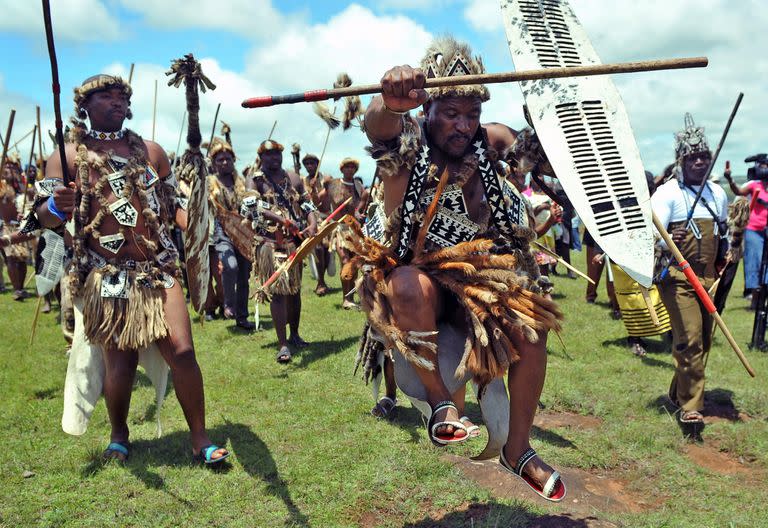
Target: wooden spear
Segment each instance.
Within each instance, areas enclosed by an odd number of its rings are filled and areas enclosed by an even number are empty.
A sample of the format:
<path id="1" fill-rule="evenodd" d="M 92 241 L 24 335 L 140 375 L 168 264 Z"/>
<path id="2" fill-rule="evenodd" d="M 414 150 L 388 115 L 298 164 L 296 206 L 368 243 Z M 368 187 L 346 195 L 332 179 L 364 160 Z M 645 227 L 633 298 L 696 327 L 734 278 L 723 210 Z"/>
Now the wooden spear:
<path id="1" fill-rule="evenodd" d="M 14 122 L 15 118 L 16 110 L 11 108 L 11 111 L 9 121 L 3 145 L 2 157 L 0 160 L 0 178 L 4 178 L 4 170 L 6 162 L 8 150 L 9 143 Z"/>
<path id="2" fill-rule="evenodd" d="M 131 63 L 130 69 L 129 71 L 128 84 L 130 85 L 132 82 L 133 75 L 134 73 L 135 63 Z"/>
<path id="3" fill-rule="evenodd" d="M 214 118 L 210 139 L 206 148 L 206 155 L 209 151 L 212 143 L 215 136 L 215 132 L 218 119 L 219 112 L 221 107 L 221 103 L 218 103 Z"/>
<path id="4" fill-rule="evenodd" d="M 707 57 L 696 57 L 665 60 L 659 60 L 559 68 L 552 68 L 524 71 L 436 78 L 426 79 L 425 88 L 432 88 L 462 85 L 503 83 L 558 78 L 640 72 L 707 67 L 708 61 Z M 263 96 L 247 99 L 241 103 L 244 108 L 255 108 L 294 103 L 320 101 L 331 99 L 337 100 L 343 97 L 381 93 L 381 84 L 354 86 L 343 88 L 314 90 L 301 93 L 279 96 Z"/>
<path id="5" fill-rule="evenodd" d="M 534 241 L 534 245 L 540 250 L 546 253 L 550 256 L 554 258 L 561 264 L 568 269 L 572 271 L 594 285 L 596 284 L 592 279 L 582 272 L 567 262 L 554 252 L 542 244 L 538 242 Z"/>
<path id="6" fill-rule="evenodd" d="M 297 259 L 301 260 L 319 241 L 330 233 L 333 229 L 328 229 L 336 216 L 341 213 L 346 206 L 352 201 L 351 195 L 331 213 L 317 228 L 317 234 L 311 238 L 307 239 L 293 252 L 288 257 L 283 263 L 264 284 L 259 287 L 254 295 L 260 291 L 266 291 L 283 273 L 288 271 L 293 266 Z"/>
<path id="7" fill-rule="evenodd" d="M 40 107 L 38 104 L 36 107 L 36 118 L 38 133 L 38 155 L 40 158 L 40 164 L 39 168 L 41 176 L 43 175 L 44 163 L 44 155 L 42 138 L 41 117 L 41 112 Z"/>
<path id="8" fill-rule="evenodd" d="M 181 157 L 180 147 L 186 120 L 187 113 L 185 108 L 182 120 L 177 146 L 175 154 L 174 163 L 174 169 L 179 165 Z"/>
<path id="9" fill-rule="evenodd" d="M 25 175 L 24 184 L 22 206 L 20 214 L 26 215 L 26 208 L 28 191 L 29 181 L 29 176 L 28 171 Z M 29 157 L 29 161 L 27 167 L 31 166 L 33 159 L 35 148 L 35 137 L 37 129 L 37 125 L 35 125 L 33 129 L 32 139 L 31 144 L 32 144 Z"/>
<path id="10" fill-rule="evenodd" d="M 751 377 L 755 377 L 755 372 L 739 347 L 725 323 L 718 312 L 711 299 L 688 262 L 687 262 L 667 231 L 665 227 L 661 222 L 656 214 L 653 212 L 653 223 L 675 259 L 680 269 L 685 275 L 689 283 L 694 289 L 700 301 L 704 307 L 710 314 L 724 335 L 739 359 Z"/>

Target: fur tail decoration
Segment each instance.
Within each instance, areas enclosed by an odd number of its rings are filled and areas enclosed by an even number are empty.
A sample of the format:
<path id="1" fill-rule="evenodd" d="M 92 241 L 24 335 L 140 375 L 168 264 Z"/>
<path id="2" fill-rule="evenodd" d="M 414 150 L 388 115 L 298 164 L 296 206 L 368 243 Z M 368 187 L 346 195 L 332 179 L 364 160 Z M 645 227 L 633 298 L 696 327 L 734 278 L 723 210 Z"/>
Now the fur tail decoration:
<path id="1" fill-rule="evenodd" d="M 494 254 L 495 244 L 492 240 L 480 239 L 459 244 L 453 247 L 432 252 L 416 252 L 410 264 L 430 276 L 442 289 L 452 293 L 465 311 L 468 333 L 464 355 L 455 375 L 460 376 L 471 373 L 478 384 L 483 385 L 505 374 L 510 365 L 519 359 L 519 352 L 513 343 L 518 340 L 537 342 L 540 333 L 550 330 L 559 331 L 562 315 L 555 303 L 540 294 L 533 277 L 525 272 L 527 260 L 521 249 L 509 254 Z M 345 244 L 355 255 L 343 269 L 342 277 L 351 279 L 358 270 L 363 272 L 358 282 L 358 293 L 372 329 L 382 337 L 388 348 L 396 348 L 410 361 L 423 368 L 434 368 L 423 352 L 436 352 L 434 333 L 403 332 L 395 326 L 392 310 L 384 293 L 386 277 L 399 263 L 388 248 L 364 236 L 358 223 L 348 217 L 342 234 Z M 429 223 L 426 217 L 416 240 L 424 237 Z M 439 188 L 433 206 L 439 198 Z"/>
<path id="2" fill-rule="evenodd" d="M 226 123 L 222 121 L 221 133 L 225 138 L 226 141 L 228 145 L 232 146 L 231 133 L 231 126 Z"/>
<path id="3" fill-rule="evenodd" d="M 313 109 L 316 114 L 322 119 L 331 130 L 336 129 L 341 123 L 340 119 L 333 114 L 327 105 L 316 101 L 313 105 Z"/>

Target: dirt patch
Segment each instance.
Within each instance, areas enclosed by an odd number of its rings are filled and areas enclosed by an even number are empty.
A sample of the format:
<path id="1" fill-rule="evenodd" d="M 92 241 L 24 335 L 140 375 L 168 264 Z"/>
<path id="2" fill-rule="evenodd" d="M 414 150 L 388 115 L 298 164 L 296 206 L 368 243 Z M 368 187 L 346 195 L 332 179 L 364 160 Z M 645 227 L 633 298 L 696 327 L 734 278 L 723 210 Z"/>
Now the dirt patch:
<path id="1" fill-rule="evenodd" d="M 719 450 L 716 446 L 710 443 L 701 445 L 693 444 L 686 445 L 684 450 L 686 454 L 696 465 L 718 474 L 727 476 L 750 477 L 754 478 L 756 469 L 743 461 L 732 457 L 728 454 Z"/>
<path id="2" fill-rule="evenodd" d="M 573 413 L 538 413 L 534 420 L 534 425 L 542 429 L 563 428 L 590 429 L 598 429 L 602 424 L 602 420 L 598 417 L 586 415 L 581 415 Z"/>
<path id="3" fill-rule="evenodd" d="M 600 474 L 593 474 L 583 470 L 559 467 L 559 470 L 567 487 L 568 495 L 560 505 L 566 511 L 582 517 L 591 515 L 596 510 L 620 513 L 636 513 L 648 510 L 652 505 L 645 501 L 643 497 L 635 496 L 626 490 L 627 482 Z M 542 502 L 522 480 L 502 469 L 497 460 L 477 461 L 454 455 L 446 455 L 446 459 L 463 472 L 469 478 L 490 491 L 495 496 L 502 498 Z"/>
<path id="4" fill-rule="evenodd" d="M 536 519 L 529 524 L 527 528 L 618 528 L 618 525 L 592 516 L 585 517 L 581 517 L 566 513 L 559 515 L 547 515 Z"/>

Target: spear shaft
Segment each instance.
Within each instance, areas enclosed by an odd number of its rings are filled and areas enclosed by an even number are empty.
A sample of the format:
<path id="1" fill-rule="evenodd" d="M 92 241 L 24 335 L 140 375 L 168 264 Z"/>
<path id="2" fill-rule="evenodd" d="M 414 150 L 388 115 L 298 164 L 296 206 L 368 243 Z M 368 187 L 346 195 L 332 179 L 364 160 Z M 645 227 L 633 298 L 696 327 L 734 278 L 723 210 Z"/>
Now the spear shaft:
<path id="1" fill-rule="evenodd" d="M 427 79 L 424 88 L 430 88 L 463 85 L 504 83 L 546 79 L 639 72 L 705 67 L 709 64 L 707 57 L 695 57 L 665 60 L 659 60 L 559 68 L 551 68 L 535 70 L 489 74 L 470 75 Z M 279 96 L 264 96 L 247 99 L 241 103 L 244 108 L 255 108 L 294 103 L 320 101 L 331 99 L 337 100 L 343 97 L 376 94 L 381 93 L 382 89 L 381 83 L 342 88 L 313 90 L 301 93 Z"/>
<path id="2" fill-rule="evenodd" d="M 56 137 L 60 158 L 64 185 L 68 185 L 71 181 L 68 169 L 68 165 L 65 152 L 65 147 L 63 131 L 63 123 L 61 114 L 60 97 L 61 90 L 59 82 L 58 66 L 57 62 L 51 17 L 50 4 L 49 0 L 42 0 L 45 29 L 52 74 L 52 87 L 55 119 Z"/>

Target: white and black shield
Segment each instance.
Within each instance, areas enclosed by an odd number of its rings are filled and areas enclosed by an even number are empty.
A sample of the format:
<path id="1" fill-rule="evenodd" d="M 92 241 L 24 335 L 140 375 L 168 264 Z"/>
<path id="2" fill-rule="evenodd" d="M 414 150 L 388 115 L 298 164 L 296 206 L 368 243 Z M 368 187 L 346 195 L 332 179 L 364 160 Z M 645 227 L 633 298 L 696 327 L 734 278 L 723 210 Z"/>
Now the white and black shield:
<path id="1" fill-rule="evenodd" d="M 623 102 L 611 79 L 606 76 L 593 76 L 521 82 L 532 125 L 563 188 L 584 224 L 599 246 L 634 279 L 646 287 L 650 287 L 654 264 L 652 215 L 644 169 Z M 510 50 L 517 70 L 556 68 L 600 64 L 600 60 L 569 4 L 563 0 L 502 0 L 501 4 Z"/>
<path id="2" fill-rule="evenodd" d="M 51 292 L 61 279 L 64 273 L 64 261 L 66 253 L 64 238 L 53 231 L 45 229 L 42 233 L 38 242 L 36 264 L 36 288 L 39 296 L 43 296 Z"/>

